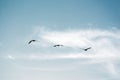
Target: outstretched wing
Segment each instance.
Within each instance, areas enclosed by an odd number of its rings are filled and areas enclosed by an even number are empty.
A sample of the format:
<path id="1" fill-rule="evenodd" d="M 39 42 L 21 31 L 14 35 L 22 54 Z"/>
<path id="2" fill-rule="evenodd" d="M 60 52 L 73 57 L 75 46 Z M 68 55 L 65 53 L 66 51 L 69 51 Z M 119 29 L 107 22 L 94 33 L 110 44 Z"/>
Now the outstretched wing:
<path id="1" fill-rule="evenodd" d="M 64 45 L 60 45 L 58 44 L 53 46 L 53 47 L 57 47 L 62 46 Z"/>
<path id="2" fill-rule="evenodd" d="M 87 47 L 89 48 L 84 49 L 84 51 L 88 51 L 86 50 L 91 49 L 91 47 Z"/>
<path id="3" fill-rule="evenodd" d="M 33 41 L 29 41 L 28 44 L 29 44 Z"/>
<path id="4" fill-rule="evenodd" d="M 31 40 L 27 43 L 30 44 L 31 42 L 35 42 L 37 40 Z"/>

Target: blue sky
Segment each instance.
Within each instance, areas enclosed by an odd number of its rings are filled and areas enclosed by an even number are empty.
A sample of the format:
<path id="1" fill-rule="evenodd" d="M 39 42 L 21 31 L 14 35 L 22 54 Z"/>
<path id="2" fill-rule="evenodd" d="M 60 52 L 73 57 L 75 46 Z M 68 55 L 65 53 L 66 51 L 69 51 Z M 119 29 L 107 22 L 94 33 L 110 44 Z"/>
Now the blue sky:
<path id="1" fill-rule="evenodd" d="M 120 32 L 119 22 L 120 20 L 120 1 L 118 0 L 1 0 L 0 3 L 0 80 L 41 80 L 39 79 L 46 80 L 81 80 L 79 79 L 86 80 L 119 80 L 120 78 L 117 74 L 120 74 L 120 62 L 119 64 L 120 58 L 119 50 L 120 48 L 120 36 L 119 38 Z M 87 53 L 79 48 L 85 48 L 89 46 L 93 47 Z M 62 44 L 66 47 L 55 48 L 51 47 L 55 44 Z M 27 44 L 30 39 L 35 39 L 38 41 L 29 45 Z"/>

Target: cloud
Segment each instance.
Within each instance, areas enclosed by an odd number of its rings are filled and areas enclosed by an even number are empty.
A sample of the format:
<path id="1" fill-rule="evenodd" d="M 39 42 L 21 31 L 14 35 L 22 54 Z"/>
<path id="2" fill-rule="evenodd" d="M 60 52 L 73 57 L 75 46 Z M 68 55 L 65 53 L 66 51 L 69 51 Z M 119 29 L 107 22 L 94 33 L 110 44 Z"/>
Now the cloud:
<path id="1" fill-rule="evenodd" d="M 62 44 L 70 48 L 66 50 L 70 50 L 71 52 L 66 53 L 66 51 L 65 49 L 62 53 L 56 54 L 45 55 L 41 58 L 48 59 L 80 59 L 89 59 L 89 61 L 84 62 L 82 62 L 87 64 L 100 63 L 106 63 L 105 67 L 106 67 L 110 74 L 116 75 L 117 73 L 117 72 L 114 66 L 115 66 L 111 61 L 119 60 L 120 59 L 119 55 L 120 56 L 119 52 L 120 46 L 120 42 L 119 44 L 120 38 L 120 31 L 118 30 L 106 30 L 95 29 L 91 30 L 79 30 L 59 31 L 43 30 L 42 31 L 42 35 L 40 32 L 38 39 L 41 40 L 41 38 L 46 42 L 43 42 L 51 45 L 51 43 L 54 44 Z M 82 48 L 86 48 L 87 47 L 92 47 L 92 49 L 86 52 L 78 49 Z M 42 59 L 37 56 L 35 57 L 31 59 Z M 73 51 L 76 50 L 76 52 Z"/>
<path id="2" fill-rule="evenodd" d="M 113 64 L 114 61 L 118 61 L 120 60 L 120 56 L 119 52 L 120 48 L 120 42 L 119 44 L 120 38 L 120 31 L 118 30 L 113 30 L 115 31 L 109 30 L 92 29 L 90 30 L 71 30 L 57 31 L 51 30 L 44 28 L 41 29 L 37 28 L 37 32 L 34 32 L 36 36 L 37 42 L 31 44 L 32 48 L 36 48 L 37 47 L 39 51 L 37 52 L 30 52 L 29 54 L 21 53 L 19 54 L 21 55 L 16 54 L 18 55 L 13 54 L 9 55 L 8 58 L 14 60 L 36 60 L 41 61 L 48 60 L 46 61 L 61 60 L 67 60 L 65 59 L 74 60 L 78 60 L 76 64 L 88 65 L 89 64 L 98 64 L 98 63 L 102 65 L 104 64 L 104 66 L 109 73 L 113 75 L 117 75 L 118 73 L 116 70 L 115 64 Z M 55 44 L 60 44 L 65 45 L 62 47 L 54 48 L 53 45 Z M 43 68 L 29 67 L 28 68 L 29 69 L 36 70 L 40 70 Z M 87 51 L 84 51 L 80 48 L 88 48 L 86 47 L 91 47 L 93 48 Z M 61 68 L 55 69 L 56 70 L 61 70 Z M 45 68 L 44 68 L 43 70 L 50 70 Z M 79 60 L 83 60 L 82 62 Z"/>
<path id="3" fill-rule="evenodd" d="M 120 53 L 119 55 L 120 43 L 119 44 L 120 36 L 120 31 L 118 30 L 114 31 L 106 30 L 95 29 L 91 30 L 73 30 L 55 31 L 49 30 L 43 27 L 41 29 L 37 28 L 37 32 L 36 33 L 36 28 L 34 33 L 37 35 L 37 42 L 31 44 L 31 46 L 37 46 L 42 49 L 44 49 L 45 50 L 40 53 L 42 55 L 38 55 L 34 53 L 32 55 L 32 52 L 29 56 L 27 55 L 26 57 L 33 59 L 60 59 L 67 58 L 71 59 L 80 58 L 111 58 L 112 59 L 117 58 L 118 60 Z M 52 46 L 55 44 L 61 44 L 65 46 L 58 48 L 54 48 L 54 50 Z M 86 47 L 91 47 L 93 48 L 87 51 L 86 52 L 81 49 L 84 48 L 88 48 Z M 25 55 L 23 56 L 25 57 Z"/>
<path id="4" fill-rule="evenodd" d="M 101 30 L 98 29 L 94 30 L 77 30 L 61 31 L 41 31 L 43 32 L 41 36 L 41 34 L 39 34 L 39 38 L 37 39 L 41 40 L 41 38 L 45 41 L 44 43 L 48 42 L 46 43 L 50 44 L 48 43 L 58 44 L 62 44 L 68 47 L 75 48 L 85 48 L 90 46 L 94 49 L 92 49 L 92 53 L 101 55 L 101 56 L 105 55 L 103 56 L 114 56 L 112 57 L 119 55 L 119 51 L 120 47 L 119 44 L 120 44 L 119 42 L 120 38 L 119 34 L 120 36 L 120 32 L 119 30 L 117 31 Z"/>

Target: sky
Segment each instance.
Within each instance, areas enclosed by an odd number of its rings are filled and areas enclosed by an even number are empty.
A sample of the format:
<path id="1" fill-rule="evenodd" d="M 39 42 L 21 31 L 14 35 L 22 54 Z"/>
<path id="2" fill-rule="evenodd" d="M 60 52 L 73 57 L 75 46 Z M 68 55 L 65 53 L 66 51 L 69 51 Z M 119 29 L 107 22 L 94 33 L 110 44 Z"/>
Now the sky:
<path id="1" fill-rule="evenodd" d="M 120 0 L 0 0 L 0 80 L 120 80 L 119 73 L 120 75 L 120 52 L 119 54 L 120 46 L 120 36 L 119 38 L 120 32 L 120 4 Z M 37 41 L 30 44 L 28 43 L 28 42 L 33 39 Z M 52 46 L 58 44 L 64 45 L 65 46 L 55 47 Z M 86 48 L 90 47 L 92 48 L 87 51 L 82 50 Z"/>

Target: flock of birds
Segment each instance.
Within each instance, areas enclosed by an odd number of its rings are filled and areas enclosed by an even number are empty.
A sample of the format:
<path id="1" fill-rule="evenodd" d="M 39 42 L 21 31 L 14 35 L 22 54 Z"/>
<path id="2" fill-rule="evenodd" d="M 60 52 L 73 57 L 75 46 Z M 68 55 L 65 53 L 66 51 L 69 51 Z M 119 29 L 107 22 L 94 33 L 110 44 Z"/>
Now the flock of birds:
<path id="1" fill-rule="evenodd" d="M 65 45 L 55 44 L 57 45 L 53 45 L 53 47 L 58 47 L 63 46 Z M 81 50 L 87 51 L 92 48 L 90 47 L 86 48 L 84 48 Z M 31 40 L 27 43 L 30 44 L 33 42 L 36 42 L 38 40 Z"/>

